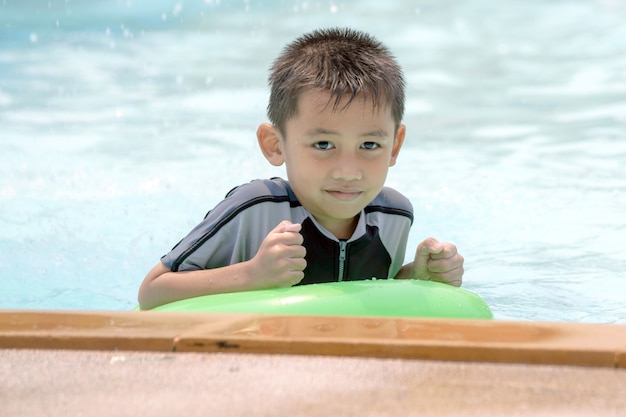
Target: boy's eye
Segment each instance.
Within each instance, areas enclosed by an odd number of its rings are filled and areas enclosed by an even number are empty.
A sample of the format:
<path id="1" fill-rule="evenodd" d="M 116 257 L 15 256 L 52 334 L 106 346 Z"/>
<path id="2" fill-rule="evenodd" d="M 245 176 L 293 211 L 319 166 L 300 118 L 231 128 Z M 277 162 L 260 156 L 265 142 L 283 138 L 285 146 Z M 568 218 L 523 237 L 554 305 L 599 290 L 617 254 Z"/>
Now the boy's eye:
<path id="1" fill-rule="evenodd" d="M 364 149 L 371 150 L 376 149 L 380 147 L 380 144 L 376 142 L 365 142 L 360 146 Z"/>
<path id="2" fill-rule="evenodd" d="M 331 142 L 325 141 L 321 141 L 319 142 L 315 142 L 313 146 L 318 149 L 323 150 L 328 150 L 333 148 L 334 146 Z"/>

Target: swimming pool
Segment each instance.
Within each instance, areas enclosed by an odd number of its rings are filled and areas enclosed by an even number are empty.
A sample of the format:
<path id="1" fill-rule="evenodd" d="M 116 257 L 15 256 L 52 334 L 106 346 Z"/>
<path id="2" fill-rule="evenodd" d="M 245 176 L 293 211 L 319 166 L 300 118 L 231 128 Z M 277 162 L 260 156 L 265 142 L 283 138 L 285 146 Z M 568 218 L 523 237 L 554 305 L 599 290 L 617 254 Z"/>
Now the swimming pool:
<path id="1" fill-rule="evenodd" d="M 416 213 L 410 248 L 429 235 L 456 243 L 466 259 L 465 287 L 482 295 L 500 319 L 626 323 L 626 42 L 626 4 L 617 0 L 529 1 L 493 2 L 417 1 L 150 1 L 127 2 L 0 2 L 0 194 L 1 308 L 128 310 L 135 306 L 137 289 L 146 272 L 233 186 L 259 177 L 284 176 L 283 170 L 269 165 L 257 151 L 254 132 L 265 119 L 267 67 L 285 43 L 306 30 L 330 26 L 349 26 L 371 32 L 391 48 L 404 68 L 408 82 L 407 141 L 396 167 L 392 168 L 387 183 L 411 197 Z"/>

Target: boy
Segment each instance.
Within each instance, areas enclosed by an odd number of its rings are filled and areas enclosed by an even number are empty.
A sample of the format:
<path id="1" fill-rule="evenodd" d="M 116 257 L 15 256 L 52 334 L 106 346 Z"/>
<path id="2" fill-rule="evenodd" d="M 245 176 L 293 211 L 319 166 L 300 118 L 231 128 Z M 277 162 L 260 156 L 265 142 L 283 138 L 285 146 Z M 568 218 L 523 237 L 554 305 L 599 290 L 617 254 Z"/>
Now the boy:
<path id="1" fill-rule="evenodd" d="M 413 219 L 412 206 L 405 197 L 384 185 L 388 168 L 394 165 L 405 138 L 405 126 L 401 124 L 404 108 L 404 81 L 401 69 L 385 46 L 366 34 L 348 29 L 327 29 L 306 34 L 287 46 L 273 64 L 269 80 L 271 90 L 268 111 L 270 122 L 259 125 L 257 137 L 261 150 L 272 166 L 285 164 L 288 179 L 256 180 L 234 189 L 180 242 L 146 276 L 139 291 L 139 303 L 143 310 L 180 299 L 209 294 L 281 287 L 322 282 L 378 278 L 430 279 L 460 286 L 463 272 L 463 258 L 452 244 L 429 238 L 418 245 L 414 262 L 402 267 L 410 227 Z"/>

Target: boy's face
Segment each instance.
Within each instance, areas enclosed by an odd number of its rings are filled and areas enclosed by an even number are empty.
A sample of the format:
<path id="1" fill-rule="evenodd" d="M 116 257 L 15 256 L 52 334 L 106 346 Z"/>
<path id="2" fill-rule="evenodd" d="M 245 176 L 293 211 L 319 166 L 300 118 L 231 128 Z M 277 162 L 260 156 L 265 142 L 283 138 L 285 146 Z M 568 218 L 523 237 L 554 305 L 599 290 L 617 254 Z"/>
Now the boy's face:
<path id="1" fill-rule="evenodd" d="M 285 162 L 289 183 L 302 205 L 313 214 L 316 220 L 340 239 L 350 238 L 361 210 L 374 199 L 383 187 L 389 167 L 394 165 L 405 136 L 404 124 L 394 133 L 394 121 L 389 106 L 374 108 L 372 101 L 358 97 L 345 109 L 346 98 L 333 110 L 334 97 L 329 104 L 329 92 L 317 90 L 308 90 L 299 97 L 298 114 L 286 122 L 284 138 L 277 133 L 277 154 L 269 161 L 277 166 Z"/>

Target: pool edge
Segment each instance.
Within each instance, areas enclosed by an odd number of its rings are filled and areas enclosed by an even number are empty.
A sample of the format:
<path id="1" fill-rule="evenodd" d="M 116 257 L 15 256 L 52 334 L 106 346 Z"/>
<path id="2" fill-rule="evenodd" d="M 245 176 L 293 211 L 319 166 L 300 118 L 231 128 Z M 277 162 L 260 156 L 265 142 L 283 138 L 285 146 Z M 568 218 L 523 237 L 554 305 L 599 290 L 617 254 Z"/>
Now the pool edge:
<path id="1" fill-rule="evenodd" d="M 501 321 L 495 320 L 365 317 L 307 316 L 292 316 L 257 314 L 185 313 L 149 312 L 14 310 L 0 310 L 0 349 L 68 349 L 191 352 L 217 352 L 344 356 L 479 362 L 538 364 L 626 368 L 626 326 L 607 324 Z"/>

